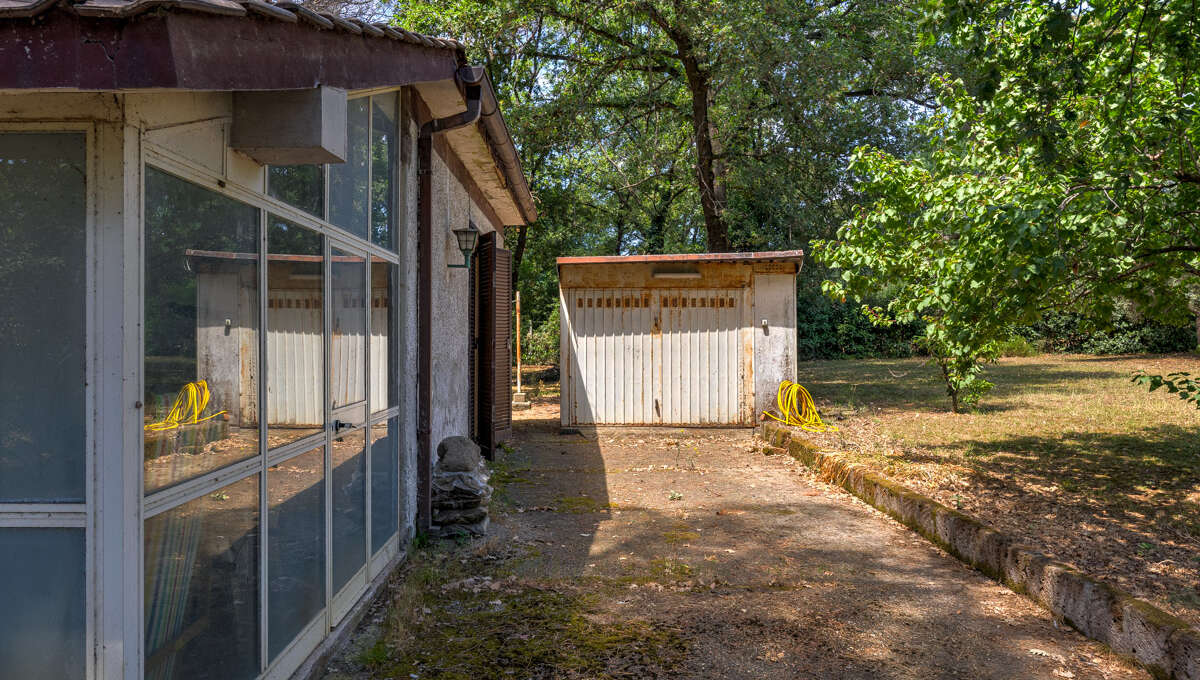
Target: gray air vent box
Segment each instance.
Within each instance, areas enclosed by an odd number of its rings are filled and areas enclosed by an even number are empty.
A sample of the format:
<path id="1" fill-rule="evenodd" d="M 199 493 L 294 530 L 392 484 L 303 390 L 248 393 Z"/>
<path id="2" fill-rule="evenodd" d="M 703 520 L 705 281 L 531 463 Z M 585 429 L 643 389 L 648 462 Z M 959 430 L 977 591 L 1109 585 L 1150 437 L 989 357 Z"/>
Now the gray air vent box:
<path id="1" fill-rule="evenodd" d="M 230 146 L 261 164 L 280 165 L 343 163 L 346 157 L 347 137 L 347 96 L 344 90 L 326 87 L 308 89 L 272 91 L 243 91 L 234 93 L 234 113 Z"/>

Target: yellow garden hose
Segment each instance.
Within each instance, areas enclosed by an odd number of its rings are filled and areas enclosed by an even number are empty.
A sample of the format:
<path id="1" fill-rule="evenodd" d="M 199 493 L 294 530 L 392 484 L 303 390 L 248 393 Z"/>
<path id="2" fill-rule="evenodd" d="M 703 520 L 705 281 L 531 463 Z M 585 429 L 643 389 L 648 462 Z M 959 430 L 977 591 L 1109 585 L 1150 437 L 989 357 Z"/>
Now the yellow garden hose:
<path id="1" fill-rule="evenodd" d="M 207 416 L 201 417 L 210 399 L 210 393 L 206 380 L 199 380 L 185 384 L 178 394 L 176 400 L 165 418 L 161 421 L 149 424 L 143 428 L 147 431 L 167 431 L 183 425 L 189 425 L 209 420 L 228 412 L 224 410 Z"/>
<path id="2" fill-rule="evenodd" d="M 776 415 L 768 411 L 764 415 L 790 426 L 799 427 L 807 431 L 814 432 L 837 431 L 836 427 L 825 425 L 821 419 L 809 392 L 802 386 L 789 380 L 785 380 L 780 384 L 777 396 L 777 408 L 782 417 Z"/>

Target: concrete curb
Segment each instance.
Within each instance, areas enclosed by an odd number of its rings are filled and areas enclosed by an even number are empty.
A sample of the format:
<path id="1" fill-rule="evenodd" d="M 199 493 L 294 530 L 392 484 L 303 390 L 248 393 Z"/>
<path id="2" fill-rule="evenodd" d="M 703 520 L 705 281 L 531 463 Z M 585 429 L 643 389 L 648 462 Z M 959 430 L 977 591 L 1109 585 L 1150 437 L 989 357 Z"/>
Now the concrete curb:
<path id="1" fill-rule="evenodd" d="M 971 566 L 1049 609 L 1088 637 L 1106 644 L 1115 652 L 1135 660 L 1157 678 L 1177 680 L 1200 680 L 1200 632 L 1184 621 L 1107 584 L 1055 561 L 965 514 L 945 506 L 832 453 L 824 453 L 780 424 L 764 423 L 759 434 L 770 446 L 781 449 L 816 472 L 822 480 L 839 486 L 917 532 Z"/>

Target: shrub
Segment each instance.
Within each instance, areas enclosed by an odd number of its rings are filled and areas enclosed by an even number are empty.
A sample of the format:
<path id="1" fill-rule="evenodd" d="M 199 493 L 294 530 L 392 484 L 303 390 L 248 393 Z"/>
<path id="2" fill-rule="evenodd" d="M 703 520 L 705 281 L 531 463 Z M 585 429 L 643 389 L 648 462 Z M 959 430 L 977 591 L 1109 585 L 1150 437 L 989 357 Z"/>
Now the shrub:
<path id="1" fill-rule="evenodd" d="M 522 357 L 523 363 L 532 365 L 545 364 L 557 364 L 560 357 L 559 351 L 560 337 L 559 315 L 556 310 L 547 316 L 543 323 L 529 332 L 522 340 Z"/>
<path id="2" fill-rule="evenodd" d="M 1038 355 L 1040 353 L 1037 347 L 1028 340 L 1020 335 L 1016 335 L 1008 339 L 997 344 L 997 349 L 1000 357 L 1030 357 Z"/>
<path id="3" fill-rule="evenodd" d="M 1173 326 L 1138 319 L 1131 311 L 1124 310 L 1116 313 L 1106 328 L 1099 331 L 1081 315 L 1063 312 L 1048 312 L 1037 322 L 1018 331 L 1025 339 L 1038 343 L 1047 351 L 1064 353 L 1105 354 L 1163 353 L 1190 351 L 1196 346 L 1194 325 Z"/>

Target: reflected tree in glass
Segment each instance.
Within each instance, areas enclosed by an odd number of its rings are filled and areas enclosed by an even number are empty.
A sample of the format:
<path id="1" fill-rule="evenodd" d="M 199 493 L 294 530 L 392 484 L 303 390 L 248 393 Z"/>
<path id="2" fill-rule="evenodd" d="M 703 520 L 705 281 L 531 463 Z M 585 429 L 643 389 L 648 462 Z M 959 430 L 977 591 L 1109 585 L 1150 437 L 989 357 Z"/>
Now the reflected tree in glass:
<path id="1" fill-rule="evenodd" d="M 325 165 L 294 165 L 292 166 L 270 166 L 268 174 L 268 194 L 321 219 L 325 218 L 324 203 Z"/>
<path id="2" fill-rule="evenodd" d="M 347 152 L 346 163 L 329 165 L 329 221 L 364 239 L 368 238 L 369 168 L 369 125 L 370 117 L 368 97 L 349 100 L 347 107 Z"/>
<path id="3" fill-rule="evenodd" d="M 150 492 L 258 454 L 258 371 L 259 287 L 258 283 L 260 216 L 259 210 L 148 166 L 145 175 L 145 486 Z"/>
<path id="4" fill-rule="evenodd" d="M 85 471 L 85 361 L 84 357 L 86 212 L 86 137 L 76 133 L 1 133 L 0 138 L 0 236 L 5 249 L 0 271 L 0 383 L 5 388 L 0 391 L 0 502 L 84 502 Z"/>
<path id="5" fill-rule="evenodd" d="M 399 152 L 397 119 L 398 103 L 397 92 L 372 97 L 371 192 L 371 241 L 390 250 L 396 250 L 395 225 L 398 218 L 396 194 Z"/>

